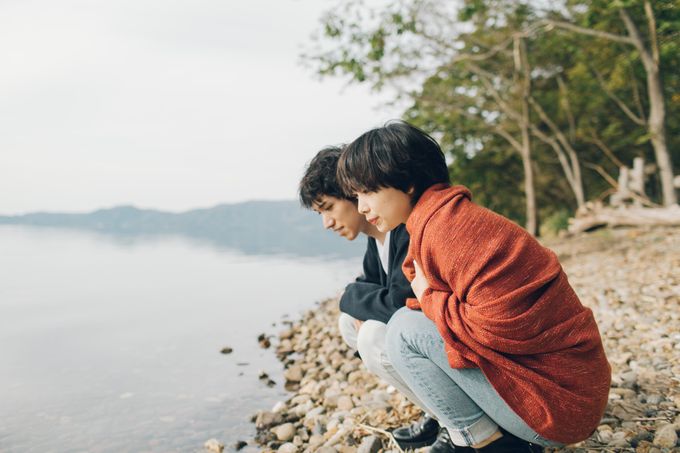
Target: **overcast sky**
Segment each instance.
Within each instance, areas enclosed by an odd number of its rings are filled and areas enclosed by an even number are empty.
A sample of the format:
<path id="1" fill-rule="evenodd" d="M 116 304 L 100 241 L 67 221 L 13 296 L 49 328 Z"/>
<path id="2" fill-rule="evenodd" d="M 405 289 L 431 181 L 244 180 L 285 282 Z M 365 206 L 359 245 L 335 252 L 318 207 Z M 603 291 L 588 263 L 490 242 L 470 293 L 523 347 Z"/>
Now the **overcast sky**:
<path id="1" fill-rule="evenodd" d="M 299 66 L 300 49 L 318 26 L 320 14 L 337 2 L 326 0 L 61 0 L 3 0 L 0 4 L 0 183 L 0 214 L 16 214 L 39 210 L 60 211 L 84 211 L 124 204 L 175 211 L 254 199 L 295 199 L 297 183 L 306 162 L 323 146 L 350 140 L 362 132 L 402 113 L 396 109 L 377 108 L 381 100 L 362 86 L 345 87 L 345 82 L 333 79 L 318 81 L 309 69 Z"/>

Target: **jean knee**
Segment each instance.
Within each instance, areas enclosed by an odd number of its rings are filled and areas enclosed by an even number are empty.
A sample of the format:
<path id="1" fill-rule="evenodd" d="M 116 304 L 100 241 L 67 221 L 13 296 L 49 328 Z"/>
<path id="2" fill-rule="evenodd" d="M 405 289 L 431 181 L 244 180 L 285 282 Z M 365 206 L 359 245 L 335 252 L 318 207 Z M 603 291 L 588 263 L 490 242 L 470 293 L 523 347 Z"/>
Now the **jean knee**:
<path id="1" fill-rule="evenodd" d="M 405 308 L 397 312 L 389 322 L 386 335 L 386 349 L 389 360 L 393 363 L 400 361 L 401 357 L 406 349 L 419 349 L 423 338 L 432 335 L 439 337 L 436 327 L 421 311 Z"/>
<path id="2" fill-rule="evenodd" d="M 386 324 L 373 320 L 368 320 L 363 323 L 359 330 L 357 338 L 357 347 L 364 363 L 369 370 L 374 373 L 378 373 L 384 368 L 385 348 L 385 342 Z"/>
<path id="3" fill-rule="evenodd" d="M 408 326 L 408 316 L 402 313 L 398 316 L 393 316 L 388 325 L 385 340 L 385 347 L 387 356 L 391 363 L 394 363 L 399 360 L 404 341 L 403 333 L 405 328 Z"/>
<path id="4" fill-rule="evenodd" d="M 355 321 L 353 317 L 345 313 L 341 313 L 338 319 L 338 326 L 341 336 L 345 342 L 349 347 L 353 349 L 357 349 L 357 331 Z"/>

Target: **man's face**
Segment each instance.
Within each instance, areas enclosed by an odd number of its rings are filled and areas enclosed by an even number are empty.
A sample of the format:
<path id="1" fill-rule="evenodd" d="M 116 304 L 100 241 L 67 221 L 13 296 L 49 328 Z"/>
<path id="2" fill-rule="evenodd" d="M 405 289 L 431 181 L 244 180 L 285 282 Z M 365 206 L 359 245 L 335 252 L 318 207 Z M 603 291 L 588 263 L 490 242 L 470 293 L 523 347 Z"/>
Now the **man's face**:
<path id="1" fill-rule="evenodd" d="M 397 189 L 391 188 L 382 188 L 374 192 L 364 193 L 357 193 L 358 205 L 358 211 L 365 216 L 368 222 L 373 225 L 380 231 L 385 233 L 406 222 L 412 210 L 411 199 L 411 195 Z"/>
<path id="2" fill-rule="evenodd" d="M 359 213 L 355 204 L 349 200 L 323 195 L 314 204 L 312 209 L 321 215 L 324 228 L 332 230 L 341 236 L 351 241 L 355 239 L 359 233 L 366 231 L 368 224 L 364 216 Z"/>

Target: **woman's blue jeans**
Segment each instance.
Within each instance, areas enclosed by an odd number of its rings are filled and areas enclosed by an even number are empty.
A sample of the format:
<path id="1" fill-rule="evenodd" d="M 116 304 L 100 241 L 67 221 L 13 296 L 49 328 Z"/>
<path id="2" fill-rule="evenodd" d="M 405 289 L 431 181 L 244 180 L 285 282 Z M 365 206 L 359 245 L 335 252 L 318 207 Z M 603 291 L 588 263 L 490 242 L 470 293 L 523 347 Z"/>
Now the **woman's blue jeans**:
<path id="1" fill-rule="evenodd" d="M 454 444 L 461 446 L 467 446 L 477 444 L 489 438 L 500 426 L 514 435 L 530 442 L 545 446 L 561 446 L 562 444 L 544 439 L 529 427 L 503 400 L 479 369 L 454 369 L 450 367 L 444 348 L 444 343 L 434 323 L 420 311 L 415 311 L 404 307 L 395 313 L 389 321 L 386 339 L 387 354 L 393 366 L 412 391 L 426 407 L 420 408 L 436 417 L 442 426 L 446 428 Z"/>

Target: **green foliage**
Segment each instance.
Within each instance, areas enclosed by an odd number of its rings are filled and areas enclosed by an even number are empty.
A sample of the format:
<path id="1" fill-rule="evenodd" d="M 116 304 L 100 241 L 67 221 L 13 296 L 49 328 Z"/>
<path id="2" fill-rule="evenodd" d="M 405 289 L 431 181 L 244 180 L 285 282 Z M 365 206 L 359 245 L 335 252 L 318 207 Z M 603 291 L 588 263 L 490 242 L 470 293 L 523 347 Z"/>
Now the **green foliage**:
<path id="1" fill-rule="evenodd" d="M 565 136 L 579 159 L 585 193 L 589 199 L 603 198 L 611 187 L 600 173 L 605 172 L 616 179 L 619 161 L 630 166 L 634 157 L 641 156 L 650 164 L 655 160 L 647 129 L 631 119 L 614 100 L 618 99 L 645 122 L 649 113 L 646 73 L 637 50 L 631 45 L 559 29 L 536 25 L 544 19 L 567 21 L 582 27 L 622 36 L 628 33 L 621 16 L 621 7 L 629 14 L 648 46 L 652 43 L 643 0 L 566 0 L 542 11 L 535 8 L 536 2 L 509 0 L 464 0 L 460 3 L 443 0 L 394 0 L 377 9 L 369 9 L 359 0 L 348 0 L 322 21 L 322 37 L 303 58 L 320 74 L 347 77 L 353 82 L 369 84 L 376 89 L 417 85 L 417 89 L 399 90 L 399 95 L 412 101 L 403 118 L 436 135 L 448 157 L 453 182 L 469 186 L 476 201 L 523 224 L 525 217 L 522 162 L 510 139 L 520 141 L 520 120 L 508 111 L 521 112 L 522 98 L 520 87 L 523 72 L 518 67 L 516 34 L 531 29 L 533 33 L 522 35 L 531 69 L 531 96 Z M 666 106 L 667 140 L 676 169 L 680 168 L 680 19 L 680 0 L 656 0 L 651 3 L 654 12 Z M 531 148 L 538 205 L 545 231 L 556 231 L 564 226 L 564 218 L 576 208 L 576 199 L 554 148 L 531 134 Z M 544 134 L 556 137 L 533 107 L 529 119 Z M 658 201 L 658 181 L 650 181 L 649 194 Z M 487 82 L 499 93 L 495 97 Z"/>

